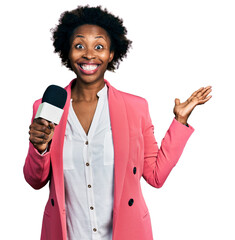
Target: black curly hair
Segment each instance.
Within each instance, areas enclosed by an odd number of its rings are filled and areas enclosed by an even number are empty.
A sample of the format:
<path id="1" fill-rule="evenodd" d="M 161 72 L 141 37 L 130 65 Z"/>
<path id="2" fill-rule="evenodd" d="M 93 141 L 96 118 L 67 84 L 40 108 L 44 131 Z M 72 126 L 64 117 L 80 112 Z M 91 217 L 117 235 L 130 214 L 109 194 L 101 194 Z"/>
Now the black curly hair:
<path id="1" fill-rule="evenodd" d="M 59 54 L 62 62 L 65 66 L 72 70 L 72 68 L 68 57 L 70 49 L 70 40 L 75 29 L 80 26 L 86 24 L 90 24 L 99 26 L 106 30 L 109 36 L 111 41 L 111 45 L 110 50 L 114 52 L 114 57 L 112 61 L 107 65 L 107 70 L 113 71 L 118 68 L 119 64 L 127 54 L 127 52 L 131 46 L 132 42 L 131 40 L 128 40 L 126 36 L 127 32 L 126 28 L 123 25 L 123 20 L 115 16 L 107 11 L 107 9 L 102 9 L 102 6 L 93 7 L 89 7 L 89 5 L 84 6 L 79 6 L 75 9 L 71 11 L 66 11 L 60 15 L 59 24 L 53 29 L 51 31 L 53 35 L 52 39 L 54 48 L 55 48 L 54 52 Z"/>

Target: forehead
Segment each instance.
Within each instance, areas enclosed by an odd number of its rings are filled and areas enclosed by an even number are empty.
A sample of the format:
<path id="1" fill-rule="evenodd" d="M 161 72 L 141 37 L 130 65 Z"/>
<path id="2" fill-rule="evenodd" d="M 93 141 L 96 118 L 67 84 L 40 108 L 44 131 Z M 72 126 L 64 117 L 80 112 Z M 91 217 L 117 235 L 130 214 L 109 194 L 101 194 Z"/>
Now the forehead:
<path id="1" fill-rule="evenodd" d="M 98 36 L 102 36 L 105 40 L 110 41 L 109 35 L 108 34 L 106 30 L 99 26 L 95 25 L 87 24 L 85 24 L 80 26 L 75 29 L 73 34 L 72 39 L 76 38 L 79 35 L 84 36 L 86 38 L 90 37 L 91 38 L 96 38 Z"/>

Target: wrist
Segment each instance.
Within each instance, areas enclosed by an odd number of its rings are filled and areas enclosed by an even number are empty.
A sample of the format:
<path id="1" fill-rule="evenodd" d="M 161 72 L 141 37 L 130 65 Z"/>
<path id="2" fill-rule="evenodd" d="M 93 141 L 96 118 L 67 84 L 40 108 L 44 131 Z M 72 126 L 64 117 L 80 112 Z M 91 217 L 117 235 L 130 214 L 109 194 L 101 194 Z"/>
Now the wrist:
<path id="1" fill-rule="evenodd" d="M 182 124 L 188 126 L 187 119 L 185 118 L 183 118 L 175 116 L 175 119 Z"/>
<path id="2" fill-rule="evenodd" d="M 38 151 L 39 154 L 44 154 L 44 152 L 48 151 L 48 144 L 43 144 L 37 145 L 39 144 L 33 144 L 34 148 Z"/>

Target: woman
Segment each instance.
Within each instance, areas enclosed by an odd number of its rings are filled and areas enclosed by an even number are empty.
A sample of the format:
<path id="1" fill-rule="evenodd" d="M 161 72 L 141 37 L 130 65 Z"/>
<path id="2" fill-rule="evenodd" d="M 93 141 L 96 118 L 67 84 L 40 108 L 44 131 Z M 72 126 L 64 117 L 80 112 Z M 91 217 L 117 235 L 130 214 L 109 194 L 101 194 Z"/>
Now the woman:
<path id="1" fill-rule="evenodd" d="M 59 24 L 53 31 L 54 51 L 59 53 L 63 64 L 76 73 L 76 78 L 65 88 L 68 95 L 62 118 L 58 126 L 43 119 L 34 119 L 36 113 L 41 100 L 34 102 L 32 123 L 30 126 L 29 149 L 24 168 L 25 179 L 34 189 L 41 189 L 49 180 L 50 186 L 50 195 L 45 208 L 41 237 L 44 240 L 73 240 L 77 239 L 86 240 L 90 239 L 109 240 L 153 240 L 149 213 L 141 192 L 140 181 L 141 175 L 149 184 L 157 188 L 161 187 L 178 160 L 188 139 L 194 130 L 187 122 L 188 118 L 195 106 L 207 102 L 210 98 L 211 87 L 201 88 L 192 94 L 186 102 L 182 103 L 176 98 L 174 110 L 175 117 L 165 136 L 159 149 L 155 140 L 147 103 L 145 99 L 116 90 L 104 78 L 105 70 L 114 70 L 123 59 L 131 45 L 131 41 L 126 38 L 126 29 L 119 18 L 98 7 L 92 8 L 88 6 L 78 8 L 70 12 L 66 12 L 61 16 Z"/>

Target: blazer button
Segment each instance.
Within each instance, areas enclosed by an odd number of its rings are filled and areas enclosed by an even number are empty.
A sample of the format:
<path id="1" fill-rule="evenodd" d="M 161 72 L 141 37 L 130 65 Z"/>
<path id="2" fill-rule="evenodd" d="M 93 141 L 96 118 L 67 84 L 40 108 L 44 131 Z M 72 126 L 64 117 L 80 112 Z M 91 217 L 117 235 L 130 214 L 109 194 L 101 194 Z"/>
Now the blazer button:
<path id="1" fill-rule="evenodd" d="M 51 199 L 51 203 L 53 207 L 54 205 L 54 199 Z"/>
<path id="2" fill-rule="evenodd" d="M 134 202 L 133 198 L 132 200 L 131 198 L 128 203 L 129 206 L 132 206 Z"/>
<path id="3" fill-rule="evenodd" d="M 136 170 L 137 170 L 135 166 L 133 169 L 133 173 L 136 174 Z"/>

